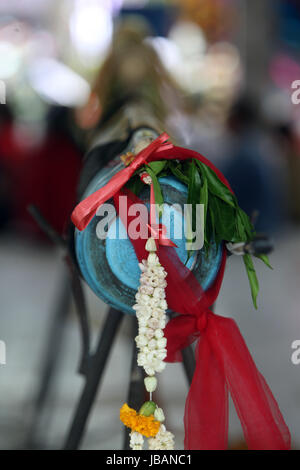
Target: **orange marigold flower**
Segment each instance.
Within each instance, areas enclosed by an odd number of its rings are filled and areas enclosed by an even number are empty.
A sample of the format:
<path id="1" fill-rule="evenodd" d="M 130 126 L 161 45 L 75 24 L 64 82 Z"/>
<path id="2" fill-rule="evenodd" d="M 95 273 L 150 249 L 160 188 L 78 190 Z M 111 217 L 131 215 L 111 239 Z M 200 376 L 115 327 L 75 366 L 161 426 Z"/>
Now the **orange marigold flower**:
<path id="1" fill-rule="evenodd" d="M 146 437 L 155 437 L 159 430 L 160 426 L 160 422 L 156 421 L 153 415 L 151 415 L 148 417 L 138 414 L 135 410 L 131 408 L 125 403 L 120 410 L 120 419 L 124 425 L 128 427 L 133 431 L 138 432 Z"/>

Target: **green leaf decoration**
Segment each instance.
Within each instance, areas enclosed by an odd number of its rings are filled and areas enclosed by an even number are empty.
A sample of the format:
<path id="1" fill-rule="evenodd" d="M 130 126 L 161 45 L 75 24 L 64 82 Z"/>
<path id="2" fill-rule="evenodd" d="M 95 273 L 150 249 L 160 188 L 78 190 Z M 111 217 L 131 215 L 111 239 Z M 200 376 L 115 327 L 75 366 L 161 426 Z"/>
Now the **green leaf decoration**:
<path id="1" fill-rule="evenodd" d="M 193 160 L 189 165 L 189 173 L 188 192 L 187 203 L 192 205 L 192 217 L 190 221 L 190 216 L 189 212 L 186 220 L 187 230 L 187 242 L 188 244 L 193 242 L 193 236 L 192 232 L 196 230 L 196 204 L 199 203 L 201 187 L 201 179 Z M 193 251 L 189 248 L 187 249 L 188 253 L 187 262 L 192 255 Z"/>
<path id="2" fill-rule="evenodd" d="M 273 270 L 273 268 L 270 263 L 268 256 L 263 254 L 259 254 L 261 255 L 256 255 L 254 256 L 264 262 L 266 266 L 272 270 Z"/>
<path id="3" fill-rule="evenodd" d="M 200 198 L 199 203 L 204 205 L 204 219 L 203 221 L 204 225 L 204 238 L 205 244 L 207 244 L 209 240 L 208 241 L 206 226 L 207 213 L 208 205 L 208 189 L 207 180 L 205 179 L 201 188 L 200 193 Z"/>
<path id="4" fill-rule="evenodd" d="M 188 186 L 189 182 L 189 176 L 182 171 L 182 165 L 177 163 L 176 161 L 170 161 L 169 164 L 169 168 L 170 170 L 177 179 L 182 182 Z"/>
<path id="5" fill-rule="evenodd" d="M 196 229 L 196 205 L 199 204 L 200 199 L 201 187 L 201 181 L 200 176 L 196 168 L 194 161 L 192 161 L 190 165 L 189 176 L 188 192 L 187 203 L 192 205 L 192 230 L 195 231 Z"/>
<path id="6" fill-rule="evenodd" d="M 164 201 L 160 185 L 156 175 L 155 174 L 152 169 L 148 166 L 147 167 L 146 171 L 148 172 L 152 179 L 153 186 L 155 199 L 155 203 L 160 206 L 158 211 L 159 213 L 159 217 L 161 217 L 163 211 L 163 207 Z"/>
<path id="7" fill-rule="evenodd" d="M 127 182 L 126 187 L 137 196 L 138 196 L 144 187 L 144 183 L 143 183 L 138 175 L 136 175 L 133 177 Z"/>
<path id="8" fill-rule="evenodd" d="M 252 298 L 255 309 L 257 309 L 257 297 L 259 290 L 259 285 L 255 269 L 254 267 L 252 258 L 250 254 L 245 254 L 243 257 L 250 285 Z"/>
<path id="9" fill-rule="evenodd" d="M 213 211 L 214 215 L 215 230 L 216 236 L 216 241 L 220 242 L 222 240 L 231 241 L 235 234 L 236 228 L 235 220 L 236 216 L 236 209 L 230 206 L 220 199 L 216 198 L 212 198 L 210 201 L 211 210 Z"/>
<path id="10" fill-rule="evenodd" d="M 204 204 L 204 248 L 207 255 L 212 242 L 219 243 L 223 241 L 230 242 L 249 242 L 253 240 L 255 235 L 255 230 L 247 214 L 239 207 L 237 199 L 210 168 L 196 159 L 191 159 L 186 161 L 172 160 L 164 160 L 151 162 L 143 167 L 143 171 L 148 172 L 152 179 L 156 203 L 162 206 L 164 201 L 158 178 L 172 174 L 180 181 L 186 185 L 188 189 L 187 203 L 192 204 L 191 220 L 187 220 L 187 241 L 192 243 L 192 232 L 196 230 L 196 204 Z M 257 298 L 259 286 L 251 254 L 245 254 L 243 258 L 251 290 L 254 307 L 257 308 Z M 126 186 L 138 196 L 144 185 L 140 179 L 139 174 L 141 170 L 137 171 Z M 262 254 L 255 256 L 272 269 L 267 255 Z M 193 250 L 188 250 L 187 261 L 193 255 Z M 159 213 L 160 217 L 162 213 L 162 207 Z"/>
<path id="11" fill-rule="evenodd" d="M 167 160 L 164 160 L 160 161 L 155 161 L 148 163 L 147 168 L 149 168 L 150 167 L 154 174 L 157 175 L 161 173 L 165 167 L 167 163 Z"/>
<path id="12" fill-rule="evenodd" d="M 233 207 L 236 207 L 237 203 L 236 197 L 232 194 L 230 190 L 225 186 L 214 172 L 207 166 L 198 160 L 195 160 L 200 170 L 203 177 L 207 179 L 208 187 L 210 192 L 221 199 L 225 202 Z"/>
<path id="13" fill-rule="evenodd" d="M 238 213 L 244 227 L 244 230 L 246 241 L 252 240 L 254 238 L 255 232 L 253 225 L 250 220 L 249 216 L 239 207 L 238 208 Z"/>

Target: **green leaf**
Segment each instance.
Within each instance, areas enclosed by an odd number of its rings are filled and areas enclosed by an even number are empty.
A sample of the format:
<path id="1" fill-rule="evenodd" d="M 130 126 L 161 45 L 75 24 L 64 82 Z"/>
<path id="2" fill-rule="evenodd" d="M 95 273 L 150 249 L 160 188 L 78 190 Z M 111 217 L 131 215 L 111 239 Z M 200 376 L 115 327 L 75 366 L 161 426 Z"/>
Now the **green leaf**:
<path id="1" fill-rule="evenodd" d="M 210 197 L 210 208 L 214 215 L 214 221 L 216 238 L 216 242 L 220 242 L 222 240 L 231 241 L 235 234 L 236 228 L 236 209 L 230 206 L 223 201 L 214 197 Z"/>
<path id="2" fill-rule="evenodd" d="M 196 231 L 196 205 L 199 203 L 201 190 L 201 181 L 200 176 L 193 161 L 190 164 L 189 177 L 188 192 L 187 203 L 192 205 L 192 230 Z"/>
<path id="3" fill-rule="evenodd" d="M 232 239 L 233 242 L 246 242 L 248 239 L 247 233 L 245 229 L 243 217 L 238 207 L 236 214 L 236 218 L 235 222 L 236 226 L 236 231 L 234 236 Z"/>
<path id="4" fill-rule="evenodd" d="M 245 254 L 243 257 L 250 285 L 252 298 L 254 306 L 257 310 L 257 297 L 259 290 L 259 285 L 254 266 L 252 258 L 250 254 Z"/>
<path id="5" fill-rule="evenodd" d="M 214 213 L 211 202 L 211 200 L 210 198 L 208 208 L 209 212 L 210 232 L 210 238 L 215 240 L 216 242 L 216 233 L 215 218 Z"/>
<path id="6" fill-rule="evenodd" d="M 236 207 L 237 203 L 236 198 L 231 192 L 221 181 L 215 173 L 209 167 L 198 160 L 194 159 L 199 168 L 203 177 L 207 179 L 209 191 L 213 194 L 221 199 L 232 207 Z"/>
<path id="7" fill-rule="evenodd" d="M 206 220 L 206 219 L 208 204 L 208 188 L 207 181 L 205 178 L 202 186 L 200 190 L 200 198 L 199 203 L 204 205 L 204 224 Z"/>
<path id="8" fill-rule="evenodd" d="M 253 225 L 250 220 L 249 216 L 239 207 L 238 208 L 239 216 L 241 220 L 243 225 L 244 225 L 244 229 L 246 237 L 246 241 L 249 241 L 253 239 L 255 234 L 254 226 Z"/>
<path id="9" fill-rule="evenodd" d="M 159 209 L 159 217 L 161 217 L 163 211 L 163 207 L 164 201 L 160 185 L 158 180 L 155 174 L 149 166 L 147 166 L 147 171 L 151 177 L 153 185 L 155 199 L 155 203 L 160 206 Z"/>
<path id="10" fill-rule="evenodd" d="M 138 196 L 144 187 L 144 183 L 141 180 L 139 176 L 134 176 L 127 182 L 126 187 L 137 196 Z"/>
<path id="11" fill-rule="evenodd" d="M 198 171 L 193 161 L 189 165 L 189 171 L 188 192 L 187 203 L 192 205 L 192 212 L 191 216 L 192 220 L 190 220 L 190 215 L 188 211 L 187 216 L 185 223 L 187 227 L 187 242 L 188 248 L 187 246 L 188 256 L 186 262 L 189 260 L 193 253 L 193 251 L 189 249 L 189 243 L 193 243 L 193 234 L 196 230 L 196 205 L 199 203 L 201 187 L 201 179 Z"/>
<path id="12" fill-rule="evenodd" d="M 206 224 L 207 215 L 208 203 L 208 188 L 207 181 L 205 178 L 204 181 L 200 191 L 200 198 L 199 203 L 204 205 L 204 221 L 203 219 L 204 227 L 204 234 L 205 242 L 208 242 L 207 233 L 208 235 Z"/>
<path id="13" fill-rule="evenodd" d="M 255 257 L 259 259 L 265 263 L 267 267 L 269 267 L 272 271 L 273 269 L 273 268 L 270 263 L 268 256 L 263 254 L 259 254 L 261 255 L 255 255 Z"/>
<path id="14" fill-rule="evenodd" d="M 148 168 L 150 167 L 154 174 L 157 175 L 162 172 L 162 171 L 165 167 L 167 163 L 166 159 L 161 161 L 154 161 L 147 164 Z"/>
<path id="15" fill-rule="evenodd" d="M 182 170 L 181 164 L 179 164 L 174 161 L 175 162 L 171 161 L 169 163 L 169 167 L 174 176 L 180 181 L 187 185 L 188 187 L 189 181 L 189 176 L 185 174 Z"/>

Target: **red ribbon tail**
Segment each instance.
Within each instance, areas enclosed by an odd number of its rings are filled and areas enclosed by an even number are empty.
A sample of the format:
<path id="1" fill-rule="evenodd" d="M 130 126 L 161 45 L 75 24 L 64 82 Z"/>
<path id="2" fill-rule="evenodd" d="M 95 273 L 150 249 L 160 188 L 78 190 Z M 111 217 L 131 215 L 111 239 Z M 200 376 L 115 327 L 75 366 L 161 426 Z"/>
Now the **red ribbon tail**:
<path id="1" fill-rule="evenodd" d="M 208 318 L 208 326 L 204 333 L 206 335 L 214 355 L 222 370 L 241 423 L 248 448 L 252 450 L 289 450 L 291 443 L 290 432 L 282 416 L 276 401 L 264 378 L 257 369 L 245 342 L 234 320 L 209 313 Z M 211 394 L 212 390 L 205 389 L 207 394 Z M 197 359 L 204 363 L 202 356 Z"/>
<path id="2" fill-rule="evenodd" d="M 228 432 L 228 389 L 223 372 L 214 354 L 213 350 L 205 333 L 200 338 L 197 345 L 196 354 L 197 361 L 196 368 L 190 389 L 186 400 L 184 421 L 185 427 L 185 436 L 184 447 L 188 450 L 223 450 L 227 449 Z"/>

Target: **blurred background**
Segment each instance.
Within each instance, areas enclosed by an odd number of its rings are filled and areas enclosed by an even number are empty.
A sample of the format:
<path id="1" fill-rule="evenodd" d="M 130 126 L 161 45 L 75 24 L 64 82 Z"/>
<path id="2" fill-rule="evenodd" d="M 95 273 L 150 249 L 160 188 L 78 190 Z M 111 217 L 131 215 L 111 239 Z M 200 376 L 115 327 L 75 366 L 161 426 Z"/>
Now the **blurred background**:
<path id="1" fill-rule="evenodd" d="M 68 297 L 69 284 L 62 252 L 47 239 L 27 210 L 28 204 L 36 204 L 49 222 L 61 234 L 67 233 L 70 214 L 76 202 L 78 182 L 84 156 L 100 128 L 104 129 L 115 110 L 131 96 L 137 94 L 147 100 L 164 127 L 180 145 L 198 150 L 223 171 L 238 196 L 241 207 L 255 218 L 257 231 L 269 234 L 274 240 L 276 251 L 270 256 L 273 272 L 258 263 L 257 270 L 261 288 L 257 311 L 253 310 L 246 274 L 239 258 L 229 258 L 224 282 L 215 311 L 236 319 L 258 366 L 271 386 L 291 431 L 294 449 L 300 448 L 300 366 L 291 364 L 292 342 L 300 339 L 300 107 L 293 99 L 293 83 L 300 78 L 300 5 L 297 0 L 1 0 L 0 5 L 0 303 L 1 320 L 0 339 L 6 343 L 6 364 L 0 366 L 0 449 L 26 449 L 29 441 L 42 448 L 61 448 L 84 380 L 77 372 L 80 352 L 80 337 L 73 301 Z M 111 356 L 81 447 L 85 449 L 122 449 L 122 427 L 118 417 L 119 406 L 126 400 L 131 354 L 129 323 L 124 321 Z M 187 386 L 181 365 L 171 363 L 162 375 L 159 398 L 168 418 L 168 428 L 175 434 L 177 449 L 183 448 L 183 415 Z M 39 416 L 38 429 L 33 428 L 45 352 L 50 347 L 60 358 L 46 406 Z M 60 350 L 46 341 L 61 297 L 67 314 L 60 327 L 64 334 Z M 85 286 L 95 339 L 108 307 Z M 230 420 L 230 448 L 243 448 L 243 434 L 232 406 Z"/>

